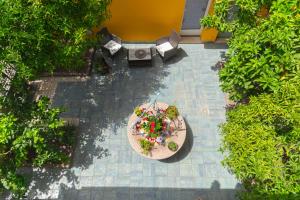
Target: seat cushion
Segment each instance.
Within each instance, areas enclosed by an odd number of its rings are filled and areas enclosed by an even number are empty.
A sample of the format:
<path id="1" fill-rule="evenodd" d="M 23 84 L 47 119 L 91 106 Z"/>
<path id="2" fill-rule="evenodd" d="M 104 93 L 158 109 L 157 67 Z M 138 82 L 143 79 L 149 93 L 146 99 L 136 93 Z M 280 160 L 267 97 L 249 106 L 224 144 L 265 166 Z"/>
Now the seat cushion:
<path id="1" fill-rule="evenodd" d="M 118 43 L 113 40 L 111 40 L 105 44 L 104 47 L 109 50 L 110 54 L 113 55 L 118 52 L 121 48 L 122 47 L 121 44 Z"/>
<path id="2" fill-rule="evenodd" d="M 163 43 L 157 46 L 156 47 L 157 50 L 162 57 L 164 57 L 164 54 L 165 52 L 170 50 L 174 48 L 173 47 L 169 42 L 164 42 L 166 43 Z"/>

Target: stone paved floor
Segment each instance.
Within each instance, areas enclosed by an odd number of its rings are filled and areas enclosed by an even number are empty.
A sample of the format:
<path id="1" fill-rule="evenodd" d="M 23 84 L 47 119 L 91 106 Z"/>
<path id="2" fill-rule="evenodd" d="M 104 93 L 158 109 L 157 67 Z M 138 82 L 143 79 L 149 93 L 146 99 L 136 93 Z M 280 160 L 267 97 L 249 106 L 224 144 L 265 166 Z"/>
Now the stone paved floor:
<path id="1" fill-rule="evenodd" d="M 235 192 L 238 184 L 234 177 L 227 172 L 221 165 L 222 156 L 218 151 L 220 140 L 218 133 L 218 124 L 225 121 L 225 98 L 219 87 L 217 72 L 212 68 L 226 50 L 219 45 L 183 44 L 179 56 L 162 67 L 158 59 L 155 67 L 128 68 L 123 60 L 118 60 L 113 68 L 112 73 L 107 76 L 93 75 L 88 81 L 58 82 L 53 101 L 55 105 L 65 106 L 68 110 L 63 116 L 68 117 L 76 117 L 80 118 L 78 145 L 75 151 L 73 167 L 67 170 L 51 169 L 28 170 L 28 174 L 34 178 L 27 198 L 79 200 L 118 200 L 148 200 L 152 199 L 173 200 L 182 199 L 189 200 L 234 199 Z M 150 160 L 142 157 L 132 150 L 127 139 L 126 131 L 127 121 L 135 106 L 153 100 L 159 91 L 158 101 L 176 105 L 185 119 L 188 129 L 188 137 L 184 146 L 177 155 L 169 159 L 160 161 Z M 127 47 L 150 46 L 150 44 L 126 44 Z"/>

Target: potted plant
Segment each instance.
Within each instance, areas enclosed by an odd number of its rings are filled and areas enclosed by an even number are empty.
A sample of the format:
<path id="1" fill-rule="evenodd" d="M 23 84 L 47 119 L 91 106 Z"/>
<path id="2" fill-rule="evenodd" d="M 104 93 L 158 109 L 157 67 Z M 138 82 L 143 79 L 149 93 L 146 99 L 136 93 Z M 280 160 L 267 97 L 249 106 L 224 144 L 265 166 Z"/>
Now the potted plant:
<path id="1" fill-rule="evenodd" d="M 136 107 L 134 110 L 134 112 L 139 118 L 142 114 L 143 112 L 144 111 L 139 108 L 141 107 Z"/>
<path id="2" fill-rule="evenodd" d="M 176 151 L 178 149 L 178 145 L 173 141 L 172 141 L 168 143 L 168 148 L 172 151 Z"/>
<path id="3" fill-rule="evenodd" d="M 140 145 L 143 151 L 143 153 L 147 155 L 148 153 L 149 155 L 149 153 L 154 145 L 155 144 L 145 139 L 141 139 L 140 141 Z"/>
<path id="4" fill-rule="evenodd" d="M 179 115 L 179 113 L 177 107 L 173 105 L 169 106 L 166 110 L 166 116 L 171 120 L 172 120 L 176 119 Z"/>

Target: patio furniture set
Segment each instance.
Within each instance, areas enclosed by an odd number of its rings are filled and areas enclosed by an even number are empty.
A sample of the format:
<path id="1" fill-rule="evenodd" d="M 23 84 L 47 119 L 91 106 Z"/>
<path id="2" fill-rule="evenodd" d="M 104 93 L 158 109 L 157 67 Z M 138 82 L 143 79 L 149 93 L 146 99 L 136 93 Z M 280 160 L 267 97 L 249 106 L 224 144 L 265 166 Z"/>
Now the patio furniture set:
<path id="1" fill-rule="evenodd" d="M 152 61 L 155 56 L 159 55 L 164 62 L 168 60 L 177 54 L 178 49 L 178 45 L 181 39 L 181 37 L 174 31 L 168 36 L 161 38 L 157 40 L 155 46 L 148 48 L 132 48 L 126 49 L 122 44 L 122 40 L 117 36 L 109 32 L 107 28 L 102 28 L 97 34 L 97 38 L 99 39 L 100 47 L 95 51 L 101 51 L 102 58 L 106 65 L 111 66 L 114 58 L 117 57 L 120 52 L 126 52 L 126 55 L 129 66 L 152 66 Z"/>

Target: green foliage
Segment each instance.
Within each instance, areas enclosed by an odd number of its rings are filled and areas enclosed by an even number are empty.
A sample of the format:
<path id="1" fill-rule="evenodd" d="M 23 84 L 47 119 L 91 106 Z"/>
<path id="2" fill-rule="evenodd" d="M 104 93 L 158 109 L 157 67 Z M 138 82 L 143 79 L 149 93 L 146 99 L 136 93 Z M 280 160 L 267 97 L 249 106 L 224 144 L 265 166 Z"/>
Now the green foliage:
<path id="1" fill-rule="evenodd" d="M 0 0 L 0 60 L 17 65 L 19 74 L 23 74 L 23 78 L 28 78 L 37 73 L 43 71 L 51 71 L 58 67 L 75 68 L 82 65 L 82 59 L 85 50 L 95 42 L 92 37 L 88 37 L 87 34 L 93 27 L 100 25 L 108 16 L 107 6 L 110 4 L 111 0 L 91 0 L 87 1 L 77 0 L 62 0 L 58 1 L 46 0 L 29 1 L 21 0 Z"/>
<path id="2" fill-rule="evenodd" d="M 34 166 L 39 167 L 47 163 L 61 163 L 69 160 L 68 154 L 63 147 L 70 144 L 66 143 L 66 132 L 64 128 L 64 122 L 58 117 L 63 110 L 56 108 L 49 108 L 49 98 L 44 97 L 35 103 L 30 103 L 26 102 L 22 104 L 24 107 L 22 112 L 10 112 L 7 114 L 0 114 L 0 172 L 0 188 L 5 188 L 13 192 L 15 195 L 20 196 L 26 191 L 26 186 L 23 177 L 17 174 L 17 169 L 27 163 L 28 164 L 32 163 Z"/>
<path id="3" fill-rule="evenodd" d="M 140 108 L 141 107 L 137 107 L 134 109 L 134 113 L 139 117 L 141 116 L 143 112 Z"/>
<path id="4" fill-rule="evenodd" d="M 159 134 L 159 133 L 162 129 L 162 119 L 160 118 L 155 117 L 157 116 L 147 116 L 148 120 L 148 121 L 143 123 L 142 125 L 143 129 L 147 132 L 145 133 L 151 133 L 151 123 L 154 123 L 155 125 L 154 130 L 153 128 L 153 133 L 152 135 L 157 137 Z"/>
<path id="5" fill-rule="evenodd" d="M 223 137 L 222 145 L 221 149 L 225 156 L 223 163 L 226 166 L 235 174 L 237 178 L 243 182 L 247 193 L 242 194 L 244 199 L 276 199 L 280 197 L 280 199 L 300 199 L 300 114 L 300 76 L 297 76 L 288 82 L 285 82 L 277 92 L 273 94 L 262 94 L 256 97 L 251 97 L 248 105 L 240 105 L 227 113 L 227 122 L 221 126 L 221 130 Z"/>
<path id="6" fill-rule="evenodd" d="M 145 139 L 141 139 L 140 141 L 140 145 L 143 151 L 143 153 L 147 155 L 147 153 L 148 155 L 154 145 L 154 143 L 152 143 L 149 141 Z"/>
<path id="7" fill-rule="evenodd" d="M 51 72 L 58 67 L 70 69 L 82 66 L 85 51 L 97 41 L 88 35 L 89 31 L 94 27 L 99 25 L 109 16 L 107 7 L 112 0 L 61 0 L 57 1 L 47 0 L 26 1 L 22 0 L 0 0 L 0 73 L 9 63 L 15 66 L 17 73 L 12 82 L 11 89 L 7 96 L 0 96 L 0 189 L 6 188 L 12 192 L 18 197 L 22 196 L 26 190 L 25 179 L 17 173 L 17 169 L 27 163 L 39 167 L 47 163 L 55 164 L 69 162 L 68 147 L 72 145 L 72 140 L 59 117 L 62 109 L 51 108 L 47 98 L 43 98 L 36 102 L 32 102 L 26 81 L 45 71 Z"/>
<path id="8" fill-rule="evenodd" d="M 174 142 L 172 141 L 168 143 L 168 148 L 172 151 L 176 151 L 178 147 L 178 145 Z"/>
<path id="9" fill-rule="evenodd" d="M 1 184 L 4 188 L 8 188 L 12 191 L 13 191 L 15 196 L 18 197 L 22 197 L 22 196 L 26 191 L 25 182 L 24 178 L 20 175 L 16 174 L 15 170 L 13 173 L 11 170 L 9 170 L 4 178 L 1 179 Z"/>
<path id="10" fill-rule="evenodd" d="M 216 2 L 214 16 L 207 16 L 200 22 L 207 27 L 214 27 L 221 31 L 227 31 L 232 33 L 232 37 L 229 42 L 229 48 L 224 66 L 219 73 L 222 89 L 229 94 L 231 99 L 238 102 L 250 98 L 249 104 L 240 105 L 227 112 L 227 122 L 221 125 L 222 140 L 221 149 L 225 156 L 223 163 L 244 185 L 246 192 L 241 194 L 242 199 L 300 199 L 300 77 L 300 25 L 300 5 L 298 0 L 221 0 Z"/>
<path id="11" fill-rule="evenodd" d="M 228 0 L 221 0 L 216 3 L 215 9 L 216 15 L 206 17 L 201 21 L 204 26 L 215 27 L 222 31 L 228 31 L 233 33 L 229 43 L 229 49 L 227 53 L 227 61 L 224 66 L 220 71 L 220 76 L 221 86 L 224 91 L 229 93 L 231 99 L 238 101 L 245 99 L 252 95 L 257 95 L 263 93 L 271 93 L 277 91 L 280 87 L 281 83 L 288 80 L 295 75 L 300 68 L 299 62 L 300 54 L 300 41 L 299 37 L 300 33 L 300 14 L 299 1 L 295 0 L 255 0 L 257 1 L 249 0 L 238 1 Z M 256 14 L 263 6 L 269 10 L 268 16 L 264 17 Z"/>
<path id="12" fill-rule="evenodd" d="M 169 119 L 173 120 L 177 118 L 179 114 L 178 110 L 176 106 L 168 106 L 168 108 L 166 110 L 166 115 Z"/>

